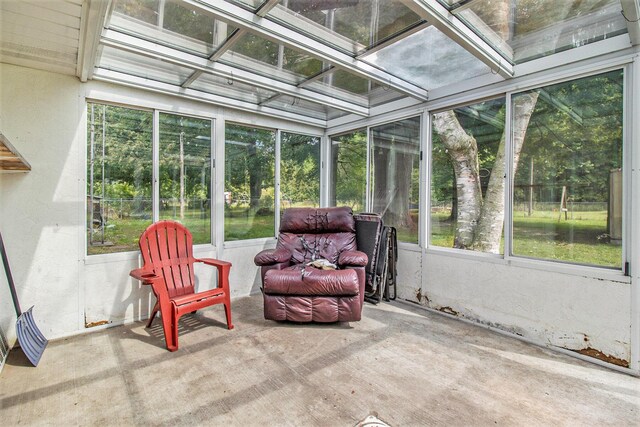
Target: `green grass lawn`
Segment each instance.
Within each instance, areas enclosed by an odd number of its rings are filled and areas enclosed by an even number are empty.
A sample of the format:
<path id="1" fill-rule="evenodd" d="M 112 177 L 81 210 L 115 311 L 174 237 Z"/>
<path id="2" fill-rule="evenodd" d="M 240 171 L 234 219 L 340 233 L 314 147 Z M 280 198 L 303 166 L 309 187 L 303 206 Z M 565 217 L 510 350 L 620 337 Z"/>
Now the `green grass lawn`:
<path id="1" fill-rule="evenodd" d="M 151 224 L 151 219 L 147 218 L 143 218 L 126 217 L 108 219 L 104 231 L 104 240 L 106 244 L 102 246 L 102 234 L 101 230 L 96 230 L 93 235 L 94 246 L 89 245 L 87 252 L 90 255 L 138 250 L 138 240 L 143 231 Z M 194 244 L 208 243 L 211 241 L 210 222 L 210 211 L 186 210 L 184 221 L 181 221 L 192 233 Z M 167 215 L 163 215 L 160 219 L 174 219 Z"/>
<path id="2" fill-rule="evenodd" d="M 609 242 L 605 235 L 606 231 L 607 211 L 587 212 L 575 212 L 566 219 L 557 212 L 541 211 L 529 216 L 521 212 L 516 212 L 514 219 L 514 255 L 542 259 L 546 259 L 619 268 L 621 264 L 621 246 Z M 105 241 L 107 245 L 100 245 L 102 238 L 100 230 L 94 233 L 93 240 L 97 245 L 88 247 L 88 255 L 138 250 L 138 237 L 151 222 L 150 219 L 128 218 L 109 220 L 105 232 Z M 241 240 L 275 236 L 273 212 L 250 213 L 247 209 L 226 209 L 225 214 L 225 241 Z M 432 214 L 432 225 L 431 246 L 452 247 L 453 243 L 455 224 L 447 220 L 448 214 L 445 212 Z M 210 225 L 208 219 L 210 213 L 197 210 L 187 210 L 183 223 L 192 231 L 195 244 L 210 243 Z M 398 241 L 416 242 L 416 230 L 398 228 Z"/>
<path id="3" fill-rule="evenodd" d="M 273 212 L 266 212 L 262 214 L 251 213 L 248 209 L 225 209 L 225 241 L 241 240 L 275 236 L 275 218 Z"/>
<path id="4" fill-rule="evenodd" d="M 529 216 L 521 212 L 516 212 L 514 219 L 513 239 L 514 247 L 514 255 L 534 258 L 555 260 L 611 267 L 621 267 L 621 246 L 609 242 L 605 235 L 607 226 L 607 211 L 583 212 L 576 212 L 569 214 L 567 220 L 557 212 L 547 211 L 541 211 Z M 431 245 L 445 247 L 452 247 L 454 236 L 454 223 L 447 221 L 448 213 L 432 214 L 432 228 Z"/>

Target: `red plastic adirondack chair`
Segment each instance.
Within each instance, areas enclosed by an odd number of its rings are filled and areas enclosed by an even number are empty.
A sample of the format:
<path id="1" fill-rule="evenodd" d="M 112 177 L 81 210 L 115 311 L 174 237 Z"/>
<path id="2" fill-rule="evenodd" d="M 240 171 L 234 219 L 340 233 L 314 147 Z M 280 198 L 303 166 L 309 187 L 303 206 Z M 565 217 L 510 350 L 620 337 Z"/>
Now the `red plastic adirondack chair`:
<path id="1" fill-rule="evenodd" d="M 192 235 L 186 227 L 177 222 L 164 220 L 150 225 L 141 235 L 139 243 L 144 263 L 143 267 L 131 271 L 129 275 L 151 286 L 157 300 L 147 324 L 149 328 L 159 310 L 162 320 L 167 349 L 175 352 L 178 348 L 178 321 L 182 315 L 216 304 L 224 304 L 228 330 L 233 328 L 231 317 L 230 294 L 228 278 L 231 266 L 229 262 L 213 259 L 197 259 L 193 257 L 192 244 Z M 194 262 L 201 262 L 216 267 L 218 271 L 218 287 L 214 289 L 195 293 Z"/>

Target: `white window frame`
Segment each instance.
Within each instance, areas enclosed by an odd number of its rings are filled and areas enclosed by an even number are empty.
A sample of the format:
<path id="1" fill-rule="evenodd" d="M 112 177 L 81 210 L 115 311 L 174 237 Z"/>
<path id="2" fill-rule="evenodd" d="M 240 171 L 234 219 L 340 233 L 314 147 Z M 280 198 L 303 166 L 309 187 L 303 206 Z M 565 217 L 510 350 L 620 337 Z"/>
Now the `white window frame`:
<path id="1" fill-rule="evenodd" d="M 471 94 L 461 97 L 452 97 L 434 102 L 424 112 L 429 118 L 435 112 L 480 102 L 485 99 L 507 96 L 507 111 L 505 115 L 506 158 L 508 163 L 505 168 L 508 178 L 505 187 L 505 218 L 504 223 L 505 253 L 500 255 L 433 246 L 429 244 L 431 228 L 429 215 L 425 214 L 427 226 L 425 253 L 445 254 L 466 259 L 480 259 L 486 261 L 574 275 L 578 275 L 626 283 L 630 283 L 631 277 L 626 270 L 631 261 L 629 245 L 632 240 L 630 223 L 632 214 L 628 201 L 631 196 L 631 179 L 632 159 L 630 154 L 634 134 L 631 129 L 633 123 L 629 118 L 633 111 L 634 100 L 633 85 L 637 83 L 638 77 L 632 78 L 632 67 L 635 57 L 629 54 L 594 62 L 590 61 L 579 67 L 563 67 L 557 70 L 550 70 L 534 76 L 497 85 L 493 91 L 486 88 L 477 91 L 476 97 Z M 513 245 L 512 238 L 512 193 L 513 189 L 511 141 L 511 96 L 529 90 L 609 72 L 616 70 L 624 70 L 623 105 L 623 220 L 622 269 L 592 265 L 576 264 L 562 261 L 528 258 L 511 255 Z M 432 146 L 431 129 L 427 129 L 427 152 L 431 154 Z M 431 166 L 431 157 L 429 154 L 426 169 L 430 180 Z M 430 212 L 430 198 L 427 193 L 425 212 Z M 426 181 L 425 189 L 430 192 L 430 181 Z"/>
<path id="2" fill-rule="evenodd" d="M 425 124 L 426 120 L 423 108 L 417 109 L 412 109 L 398 113 L 378 117 L 377 120 L 368 120 L 365 125 L 334 133 L 327 136 L 329 145 L 327 166 L 329 165 L 332 157 L 333 145 L 331 142 L 334 138 L 338 137 L 361 130 L 366 130 L 366 155 L 365 208 L 365 212 L 371 212 L 373 204 L 371 193 L 371 152 L 372 148 L 371 133 L 371 129 L 377 127 L 409 119 L 416 118 L 420 118 L 419 153 L 419 196 L 418 235 L 418 242 L 416 243 L 398 241 L 398 248 L 414 251 L 420 251 L 425 244 L 425 228 L 424 212 L 423 208 L 424 204 L 424 188 L 423 179 L 425 175 L 425 164 L 426 158 L 424 146 L 425 144 Z M 331 182 L 333 176 L 332 165 L 328 167 L 327 187 L 330 188 L 335 183 Z M 327 199 L 327 205 L 329 202 L 329 193 Z"/>

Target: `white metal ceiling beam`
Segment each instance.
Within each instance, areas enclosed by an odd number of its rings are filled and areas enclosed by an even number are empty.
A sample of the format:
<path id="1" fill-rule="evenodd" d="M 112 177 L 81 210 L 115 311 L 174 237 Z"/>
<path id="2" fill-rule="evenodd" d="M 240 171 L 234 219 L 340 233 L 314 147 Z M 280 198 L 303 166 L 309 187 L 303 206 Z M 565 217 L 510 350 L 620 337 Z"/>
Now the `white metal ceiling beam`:
<path id="1" fill-rule="evenodd" d="M 635 46 L 640 44 L 640 0 L 621 0 L 622 12 L 623 16 L 627 23 L 627 27 L 630 40 L 632 45 Z"/>
<path id="2" fill-rule="evenodd" d="M 359 52 L 367 48 L 366 46 L 354 40 L 340 34 L 319 23 L 312 20 L 283 6 L 279 6 L 271 10 L 269 14 L 269 19 L 276 22 L 285 22 L 288 27 L 297 28 L 302 28 L 307 34 L 311 34 L 316 40 L 320 40 L 325 44 L 333 47 L 340 51 L 348 54 L 354 56 Z"/>
<path id="3" fill-rule="evenodd" d="M 409 7 L 454 41 L 503 77 L 510 78 L 514 76 L 513 65 L 499 54 L 495 49 L 476 34 L 459 19 L 444 7 L 436 0 L 413 0 L 404 3 Z"/>
<path id="4" fill-rule="evenodd" d="M 451 13 L 455 15 L 469 8 L 475 4 L 485 0 L 468 0 L 457 7 L 451 10 Z"/>
<path id="5" fill-rule="evenodd" d="M 88 0 L 82 3 L 82 11 L 79 46 L 76 70 L 76 75 L 82 82 L 86 82 L 91 77 L 96 60 L 99 42 L 111 4 L 111 0 Z"/>
<path id="6" fill-rule="evenodd" d="M 279 2 L 279 0 L 267 0 L 259 6 L 260 7 L 256 10 L 255 14 L 261 17 L 263 17 L 267 15 Z"/>
<path id="7" fill-rule="evenodd" d="M 315 92 L 301 87 L 279 81 L 248 71 L 217 62 L 212 62 L 207 59 L 176 49 L 140 39 L 114 30 L 106 30 L 102 39 L 102 44 L 132 53 L 163 60 L 174 64 L 193 69 L 201 72 L 219 76 L 284 94 L 363 116 L 369 116 L 369 108 L 360 104 Z"/>
<path id="8" fill-rule="evenodd" d="M 259 103 L 261 106 L 266 104 L 270 102 L 278 99 L 282 97 L 284 95 L 280 94 L 277 94 L 264 100 Z"/>
<path id="9" fill-rule="evenodd" d="M 250 31 L 277 43 L 281 43 L 296 50 L 301 51 L 345 69 L 354 74 L 372 80 L 418 99 L 428 100 L 428 91 L 411 83 L 383 71 L 365 62 L 337 50 L 274 21 L 260 17 L 249 11 L 223 0 L 184 0 L 184 2 L 197 9 L 209 13 L 218 18 Z"/>
<path id="10" fill-rule="evenodd" d="M 182 98 L 191 99 L 216 105 L 254 113 L 266 114 L 266 115 L 284 118 L 317 126 L 326 127 L 326 121 L 311 117 L 281 110 L 271 107 L 263 106 L 259 106 L 253 103 L 239 100 L 223 96 L 181 87 L 176 85 L 154 81 L 140 77 L 133 76 L 125 73 L 102 69 L 95 69 L 93 80 L 111 82 L 130 87 L 146 89 L 154 92 L 172 95 L 176 95 Z"/>
<path id="11" fill-rule="evenodd" d="M 239 39 L 247 32 L 242 29 L 236 29 L 214 52 L 213 54 L 209 56 L 209 61 L 216 61 L 229 49 L 236 44 Z M 181 87 L 189 87 L 197 78 L 201 76 L 203 72 L 199 70 L 195 70 L 182 84 Z"/>
<path id="12" fill-rule="evenodd" d="M 240 29 L 236 29 L 223 43 L 208 59 L 212 61 L 217 61 L 226 51 L 232 47 L 239 41 L 242 36 L 246 34 L 246 30 Z"/>

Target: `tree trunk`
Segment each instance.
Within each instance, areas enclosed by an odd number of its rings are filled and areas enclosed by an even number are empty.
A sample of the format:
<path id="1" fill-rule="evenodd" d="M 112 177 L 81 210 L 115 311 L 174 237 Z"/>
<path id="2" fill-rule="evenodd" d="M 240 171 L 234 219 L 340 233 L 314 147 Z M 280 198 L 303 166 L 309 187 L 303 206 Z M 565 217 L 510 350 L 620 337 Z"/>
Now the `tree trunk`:
<path id="1" fill-rule="evenodd" d="M 481 213 L 474 238 L 473 249 L 479 251 L 499 254 L 504 220 L 506 168 L 505 155 L 505 134 L 503 133 L 494 165 L 491 174 Z M 537 101 L 538 93 L 531 92 L 514 97 L 512 134 L 513 148 L 513 168 L 512 177 L 515 175 L 529 122 Z"/>
<path id="2" fill-rule="evenodd" d="M 250 201 L 250 208 L 255 209 L 259 207 L 262 189 L 262 170 L 261 159 L 258 158 L 256 146 L 252 144 L 248 146 L 249 168 L 249 179 Z"/>
<path id="3" fill-rule="evenodd" d="M 449 110 L 434 114 L 433 118 L 434 128 L 440 136 L 454 167 L 456 182 L 458 216 L 454 244 L 455 248 L 465 249 L 471 247 L 474 237 L 476 225 L 482 209 L 482 197 L 479 174 L 477 142 L 474 138 L 466 133 L 458 121 L 453 110 Z"/>

